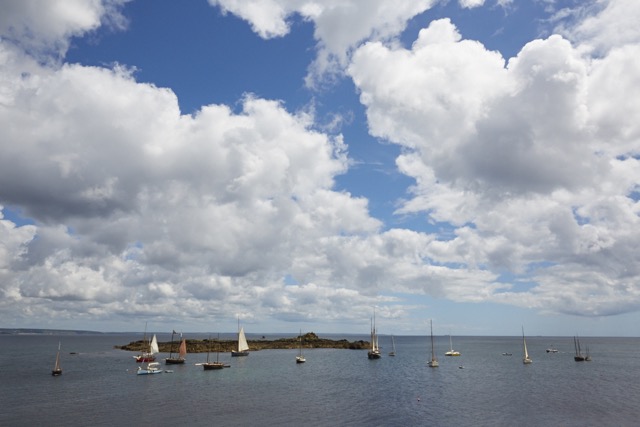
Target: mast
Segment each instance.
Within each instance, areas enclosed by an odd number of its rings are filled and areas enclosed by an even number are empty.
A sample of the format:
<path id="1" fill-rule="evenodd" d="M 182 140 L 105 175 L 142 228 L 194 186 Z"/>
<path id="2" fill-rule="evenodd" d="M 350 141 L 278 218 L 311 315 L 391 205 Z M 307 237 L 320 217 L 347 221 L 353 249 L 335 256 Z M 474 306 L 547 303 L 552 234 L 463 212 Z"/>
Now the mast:
<path id="1" fill-rule="evenodd" d="M 432 318 L 430 321 L 430 325 L 431 343 L 432 361 L 435 360 L 434 343 L 433 337 L 432 322 Z"/>
<path id="2" fill-rule="evenodd" d="M 170 350 L 170 354 L 169 359 L 173 358 L 172 357 L 173 348 L 174 340 L 175 330 L 172 330 L 172 334 Z"/>
<path id="3" fill-rule="evenodd" d="M 581 348 L 579 338 L 577 339 L 578 353 L 581 357 L 582 356 L 581 352 Z"/>
<path id="4" fill-rule="evenodd" d="M 433 334 L 432 319 L 430 319 L 430 329 L 431 349 L 431 359 L 428 363 L 428 367 L 429 366 L 434 368 L 439 366 L 439 363 L 435 355 L 434 344 Z"/>
<path id="5" fill-rule="evenodd" d="M 147 344 L 147 339 L 146 335 L 147 329 L 147 323 L 149 322 L 145 322 L 145 327 L 143 337 L 143 343 L 146 344 Z"/>
<path id="6" fill-rule="evenodd" d="M 300 329 L 299 344 L 299 356 L 301 357 L 303 356 L 302 349 L 302 333 Z"/>
<path id="7" fill-rule="evenodd" d="M 370 332 L 371 338 L 371 350 L 374 351 L 376 350 L 375 337 L 375 308 L 374 311 L 374 315 L 371 320 L 371 334 Z"/>
<path id="8" fill-rule="evenodd" d="M 60 353 L 61 343 L 59 340 L 59 345 L 56 357 L 55 365 L 54 369 L 57 371 L 58 370 L 60 370 Z"/>
<path id="9" fill-rule="evenodd" d="M 219 363 L 220 343 L 220 338 L 219 340 L 220 335 L 218 332 L 217 343 L 216 359 L 216 363 Z"/>

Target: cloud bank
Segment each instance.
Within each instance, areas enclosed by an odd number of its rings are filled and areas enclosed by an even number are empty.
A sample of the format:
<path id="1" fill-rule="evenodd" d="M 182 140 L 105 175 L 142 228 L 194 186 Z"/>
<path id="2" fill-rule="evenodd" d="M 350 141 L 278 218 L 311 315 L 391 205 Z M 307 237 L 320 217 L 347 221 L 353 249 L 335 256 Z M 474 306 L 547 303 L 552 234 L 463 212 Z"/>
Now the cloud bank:
<path id="1" fill-rule="evenodd" d="M 399 169 L 416 180 L 412 197 L 399 208 L 398 213 L 426 214 L 432 222 L 454 224 L 454 238 L 441 242 L 440 262 L 452 262 L 509 276 L 509 288 L 489 296 L 490 300 L 584 315 L 616 314 L 638 309 L 638 219 L 639 145 L 637 120 L 638 62 L 639 36 L 621 27 L 625 42 L 622 46 L 607 36 L 612 14 L 637 7 L 628 2 L 611 2 L 599 14 L 576 26 L 572 32 L 574 43 L 558 35 L 528 43 L 515 58 L 505 61 L 499 53 L 488 51 L 478 42 L 463 39 L 450 19 L 435 21 L 422 30 L 410 50 L 370 41 L 355 51 L 349 73 L 361 92 L 360 101 L 366 106 L 370 133 L 402 146 L 407 150 L 396 160 Z M 601 58 L 588 55 L 596 38 L 599 46 L 615 45 Z M 594 29 L 584 41 L 580 38 L 586 27 Z"/>
<path id="2" fill-rule="evenodd" d="M 287 36 L 287 18 L 296 13 L 314 24 L 319 54 L 311 69 L 317 76 L 334 66 L 344 68 L 358 89 L 371 135 L 403 147 L 396 167 L 416 182 L 396 213 L 423 216 L 435 226 L 431 230 L 388 229 L 368 212 L 368 200 L 335 189 L 335 177 L 349 173 L 348 144 L 341 135 L 320 132 L 309 113 L 287 110 L 281 102 L 246 95 L 237 111 L 226 105 L 206 105 L 192 115 L 182 115 L 172 90 L 136 81 L 134 72 L 125 66 L 93 67 L 41 59 L 63 57 L 72 36 L 81 36 L 108 21 L 122 22 L 118 2 L 47 3 L 49 10 L 36 9 L 31 2 L 19 3 L 0 18 L 0 147 L 0 203 L 30 220 L 23 224 L 0 211 L 0 308 L 13 324 L 47 324 L 50 320 L 98 321 L 156 316 L 159 322 L 180 317 L 194 319 L 242 315 L 245 319 L 270 317 L 284 321 L 366 319 L 373 304 L 384 301 L 380 316 L 402 316 L 415 307 L 401 303 L 399 295 L 424 295 L 461 302 L 495 302 L 561 313 L 602 316 L 639 310 L 638 218 L 640 78 L 640 38 L 631 19 L 613 19 L 638 10 L 633 1 L 608 1 L 573 25 L 559 26 L 555 35 L 529 42 L 515 58 L 507 58 L 462 35 L 450 19 L 435 20 L 421 30 L 412 46 L 401 46 L 395 39 L 411 18 L 433 6 L 434 1 L 402 2 L 390 9 L 386 2 L 247 2 L 220 0 L 210 3 L 247 20 L 261 37 Z M 466 7 L 481 7 L 483 2 L 465 2 Z"/>

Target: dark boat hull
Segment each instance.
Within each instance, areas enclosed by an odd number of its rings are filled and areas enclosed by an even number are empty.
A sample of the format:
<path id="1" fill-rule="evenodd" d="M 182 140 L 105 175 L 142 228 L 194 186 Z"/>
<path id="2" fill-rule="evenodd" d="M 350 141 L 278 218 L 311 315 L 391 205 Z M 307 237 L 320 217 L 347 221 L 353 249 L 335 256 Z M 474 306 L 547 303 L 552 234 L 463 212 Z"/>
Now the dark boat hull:
<path id="1" fill-rule="evenodd" d="M 58 376 L 62 375 L 62 370 L 60 369 L 55 369 L 53 370 L 52 371 L 52 376 Z"/>
<path id="2" fill-rule="evenodd" d="M 165 358 L 165 363 L 168 365 L 184 364 L 185 363 L 185 359 L 167 358 L 166 360 Z"/>
<path id="3" fill-rule="evenodd" d="M 212 363 L 205 363 L 202 365 L 204 370 L 217 370 L 222 369 L 224 368 L 224 364 L 220 362 L 214 362 Z"/>
<path id="4" fill-rule="evenodd" d="M 143 363 L 154 362 L 155 360 L 155 356 L 135 356 L 135 358 L 136 362 Z"/>
<path id="5" fill-rule="evenodd" d="M 239 357 L 248 356 L 249 354 L 249 352 L 247 351 L 239 351 L 241 352 L 236 351 L 232 351 L 231 354 L 232 357 Z"/>
<path id="6" fill-rule="evenodd" d="M 378 352 L 369 351 L 368 354 L 368 358 L 371 359 L 379 359 L 381 356 L 382 355 Z"/>

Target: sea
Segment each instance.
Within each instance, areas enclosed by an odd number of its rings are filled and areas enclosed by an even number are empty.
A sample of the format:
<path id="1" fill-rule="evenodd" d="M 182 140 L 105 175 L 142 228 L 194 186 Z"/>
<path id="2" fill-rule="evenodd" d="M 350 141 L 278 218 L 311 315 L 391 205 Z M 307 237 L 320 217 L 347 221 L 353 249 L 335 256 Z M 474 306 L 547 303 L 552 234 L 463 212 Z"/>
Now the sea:
<path id="1" fill-rule="evenodd" d="M 452 337 L 453 348 L 461 352 L 460 357 L 444 357 L 449 348 L 449 336 L 435 336 L 435 351 L 440 363 L 438 368 L 427 367 L 432 345 L 428 336 L 395 336 L 396 356 L 390 358 L 391 337 L 380 336 L 383 355 L 381 359 L 369 360 L 364 350 L 305 349 L 306 364 L 295 364 L 296 349 L 252 351 L 248 357 L 232 358 L 229 353 L 221 353 L 218 358 L 231 366 L 222 370 L 206 371 L 195 363 L 206 361 L 207 353 L 188 354 L 185 365 L 162 366 L 174 372 L 142 376 L 136 375 L 137 366 L 132 353 L 113 348 L 142 338 L 140 334 L 92 334 L 86 335 L 0 335 L 0 426 L 112 426 L 135 425 L 168 426 L 532 426 L 640 426 L 640 338 L 581 338 L 582 346 L 589 347 L 592 362 L 575 362 L 573 337 L 527 337 L 527 345 L 533 364 L 522 364 L 522 337 Z M 63 376 L 51 376 L 59 341 Z M 317 334 L 322 338 L 358 340 L 369 336 Z M 186 338 L 207 338 L 207 335 L 187 334 Z M 283 335 L 267 335 L 265 339 L 276 339 Z M 556 348 L 558 353 L 547 353 L 546 348 Z M 167 342 L 170 335 L 157 337 Z M 248 334 L 248 339 L 263 338 Z M 160 353 L 159 361 L 168 356 Z"/>

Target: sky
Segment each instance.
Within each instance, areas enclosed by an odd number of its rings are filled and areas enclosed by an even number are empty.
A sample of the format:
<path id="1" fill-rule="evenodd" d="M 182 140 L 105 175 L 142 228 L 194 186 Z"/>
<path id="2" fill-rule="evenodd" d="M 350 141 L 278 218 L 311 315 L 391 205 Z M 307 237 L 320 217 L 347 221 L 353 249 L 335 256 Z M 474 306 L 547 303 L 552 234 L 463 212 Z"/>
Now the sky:
<path id="1" fill-rule="evenodd" d="M 367 334 L 374 311 L 380 334 L 427 335 L 430 318 L 436 335 L 515 335 L 584 336 L 637 336 L 640 317 L 640 31 L 640 3 L 635 0 L 321 0 L 0 0 L 0 326 L 111 331 L 162 331 L 222 332 L 235 330 L 239 318 L 248 333 L 314 332 Z"/>

